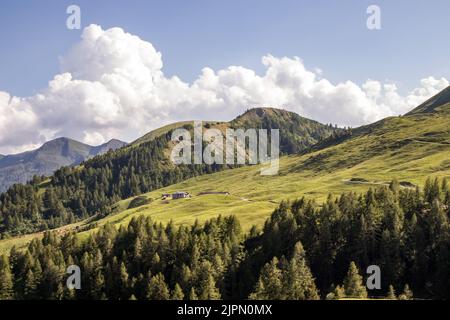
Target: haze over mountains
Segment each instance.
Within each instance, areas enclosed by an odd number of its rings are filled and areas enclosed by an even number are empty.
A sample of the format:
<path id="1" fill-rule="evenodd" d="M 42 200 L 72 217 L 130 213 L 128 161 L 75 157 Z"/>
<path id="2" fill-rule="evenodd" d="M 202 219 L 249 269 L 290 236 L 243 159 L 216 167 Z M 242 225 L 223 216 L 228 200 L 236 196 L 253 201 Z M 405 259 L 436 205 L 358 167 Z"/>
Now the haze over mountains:
<path id="1" fill-rule="evenodd" d="M 0 192 L 4 191 L 13 184 L 18 183 L 24 183 L 28 181 L 35 175 L 39 176 L 43 175 L 47 176 L 53 174 L 53 172 L 63 166 L 71 166 L 79 164 L 84 161 L 97 155 L 103 154 L 110 150 L 115 150 L 126 145 L 126 143 L 115 139 L 98 146 L 92 146 L 67 138 L 58 138 L 47 142 L 38 149 L 14 155 L 0 155 Z"/>

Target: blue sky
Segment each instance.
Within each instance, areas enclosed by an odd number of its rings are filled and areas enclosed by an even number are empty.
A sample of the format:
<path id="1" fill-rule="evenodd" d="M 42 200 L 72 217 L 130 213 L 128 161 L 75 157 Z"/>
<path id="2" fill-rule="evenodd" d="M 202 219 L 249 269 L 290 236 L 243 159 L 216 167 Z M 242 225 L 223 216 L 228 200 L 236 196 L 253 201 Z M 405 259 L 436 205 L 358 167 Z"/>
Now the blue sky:
<path id="1" fill-rule="evenodd" d="M 308 68 L 321 68 L 328 80 L 335 82 L 349 80 L 360 83 L 370 78 L 382 81 L 388 79 L 396 82 L 402 91 L 415 87 L 420 79 L 428 75 L 450 78 L 450 43 L 449 39 L 450 23 L 450 2 L 446 0 L 420 1 L 369 1 L 359 0 L 337 1 L 287 1 L 236 0 L 216 1 L 207 0 L 173 1 L 48 1 L 14 0 L 0 3 L 0 39 L 2 46 L 0 53 L 0 89 L 15 95 L 28 96 L 46 86 L 48 81 L 59 71 L 58 57 L 64 54 L 80 38 L 81 30 L 70 31 L 65 28 L 66 8 L 70 3 L 80 5 L 82 12 L 82 27 L 95 23 L 105 28 L 117 26 L 152 43 L 163 56 L 165 75 L 175 74 L 188 83 L 196 78 L 203 67 L 208 66 L 217 69 L 233 65 L 241 65 L 262 73 L 261 57 L 268 53 L 277 56 L 299 56 Z M 369 4 L 378 4 L 382 11 L 382 30 L 370 32 L 366 27 L 366 9 Z"/>
<path id="2" fill-rule="evenodd" d="M 175 121 L 198 119 L 203 120 L 230 120 L 251 107 L 273 107 L 282 108 L 321 122 L 354 127 L 407 112 L 450 84 L 449 1 L 363 0 L 283 0 L 275 1 L 253 0 L 181 0 L 151 1 L 137 0 L 121 1 L 91 0 L 49 1 L 16 0 L 0 2 L 0 154 L 15 153 L 34 148 L 51 139 L 64 136 L 95 145 L 115 138 L 130 142 L 153 129 Z M 74 4 L 81 8 L 81 30 L 70 30 L 66 27 L 67 7 Z M 381 8 L 381 30 L 369 30 L 366 23 L 368 6 L 374 4 Z"/>

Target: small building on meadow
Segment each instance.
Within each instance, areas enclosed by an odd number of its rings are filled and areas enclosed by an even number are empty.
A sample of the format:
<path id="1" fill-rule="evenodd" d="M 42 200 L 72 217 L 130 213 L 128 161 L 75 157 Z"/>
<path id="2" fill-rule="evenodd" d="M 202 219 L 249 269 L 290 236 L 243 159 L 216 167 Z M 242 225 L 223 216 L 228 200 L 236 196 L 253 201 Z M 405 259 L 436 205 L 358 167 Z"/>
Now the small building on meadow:
<path id="1" fill-rule="evenodd" d="M 189 198 L 190 196 L 191 195 L 187 192 L 181 192 L 179 191 L 172 194 L 172 199 L 174 199 Z"/>

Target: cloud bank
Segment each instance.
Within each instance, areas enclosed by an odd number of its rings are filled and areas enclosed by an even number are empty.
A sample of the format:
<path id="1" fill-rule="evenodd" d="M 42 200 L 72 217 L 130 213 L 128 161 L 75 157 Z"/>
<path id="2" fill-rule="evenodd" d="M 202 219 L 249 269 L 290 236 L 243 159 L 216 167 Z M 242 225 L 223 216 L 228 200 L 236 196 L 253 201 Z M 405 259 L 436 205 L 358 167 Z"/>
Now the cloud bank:
<path id="1" fill-rule="evenodd" d="M 60 61 L 61 73 L 54 76 L 46 89 L 34 96 L 24 98 L 12 96 L 0 90 L 0 153 L 15 153 L 37 146 L 48 140 L 62 135 L 93 144 L 100 144 L 112 138 L 117 138 L 130 141 L 155 128 L 174 121 L 196 119 L 229 120 L 250 107 L 265 106 L 284 108 L 324 123 L 331 123 L 343 126 L 356 126 L 372 122 L 387 116 L 403 114 L 449 85 L 448 79 L 430 77 L 420 80 L 420 86 L 404 96 L 400 95 L 395 84 L 369 80 L 360 86 L 351 81 L 334 84 L 321 77 L 321 70 L 307 70 L 299 58 L 264 56 L 262 62 L 265 68 L 264 74 L 258 75 L 252 70 L 239 66 L 231 66 L 225 69 L 215 71 L 210 68 L 204 68 L 197 79 L 189 84 L 175 76 L 170 78 L 164 76 L 162 54 L 155 49 L 152 44 L 126 32 L 120 28 L 103 29 L 97 25 L 90 25 L 84 29 L 81 39 Z"/>

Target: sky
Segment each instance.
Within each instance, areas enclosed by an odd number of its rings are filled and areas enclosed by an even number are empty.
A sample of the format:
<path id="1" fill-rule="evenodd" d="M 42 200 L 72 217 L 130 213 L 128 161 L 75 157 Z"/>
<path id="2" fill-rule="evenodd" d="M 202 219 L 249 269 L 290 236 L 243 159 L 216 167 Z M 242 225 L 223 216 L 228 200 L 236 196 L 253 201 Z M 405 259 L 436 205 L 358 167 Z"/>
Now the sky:
<path id="1" fill-rule="evenodd" d="M 356 126 L 406 112 L 448 85 L 450 67 L 446 60 L 450 55 L 450 20 L 448 16 L 450 4 L 447 0 L 419 1 L 348 0 L 344 1 L 257 0 L 235 1 L 187 0 L 151 1 L 36 1 L 17 0 L 0 3 L 0 154 L 16 153 L 36 147 L 48 140 L 61 136 L 67 136 L 91 144 L 99 144 L 113 138 L 131 141 L 150 130 L 173 121 L 196 119 L 230 120 L 251 106 L 270 106 L 288 109 L 318 121 L 346 126 Z M 67 7 L 74 4 L 81 8 L 81 30 L 70 30 L 66 27 Z M 381 30 L 369 30 L 366 23 L 369 15 L 366 11 L 369 5 L 377 5 L 380 9 Z"/>

